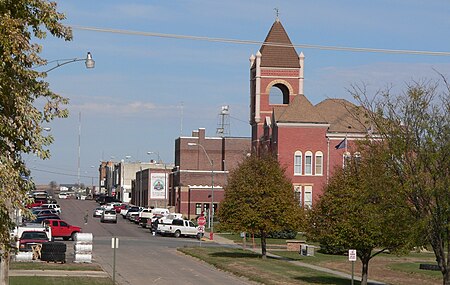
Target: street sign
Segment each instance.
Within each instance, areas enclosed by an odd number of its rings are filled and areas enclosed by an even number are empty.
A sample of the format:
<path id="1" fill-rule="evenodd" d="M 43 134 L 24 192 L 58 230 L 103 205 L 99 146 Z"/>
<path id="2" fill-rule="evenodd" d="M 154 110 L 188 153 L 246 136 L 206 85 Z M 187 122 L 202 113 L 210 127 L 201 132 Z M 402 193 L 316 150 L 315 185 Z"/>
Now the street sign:
<path id="1" fill-rule="evenodd" d="M 204 231 L 204 226 L 198 226 L 197 230 L 198 230 L 199 233 L 204 233 L 205 229 Z"/>
<path id="2" fill-rule="evenodd" d="M 119 248 L 119 238 L 113 237 L 111 241 L 111 248 L 116 249 L 114 248 Z"/>
<path id="3" fill-rule="evenodd" d="M 351 248 L 348 252 L 349 261 L 356 261 L 357 259 L 357 255 L 356 250 L 352 249 Z"/>
<path id="4" fill-rule="evenodd" d="M 205 226 L 206 224 L 206 218 L 204 216 L 200 216 L 199 218 L 198 216 L 197 222 L 199 226 Z"/>

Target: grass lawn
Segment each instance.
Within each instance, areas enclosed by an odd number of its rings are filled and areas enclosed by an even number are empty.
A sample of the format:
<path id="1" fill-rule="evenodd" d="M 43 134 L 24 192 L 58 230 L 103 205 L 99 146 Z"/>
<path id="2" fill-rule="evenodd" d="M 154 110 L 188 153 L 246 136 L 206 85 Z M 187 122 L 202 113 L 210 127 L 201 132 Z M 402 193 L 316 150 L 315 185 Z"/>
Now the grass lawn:
<path id="1" fill-rule="evenodd" d="M 221 248 L 213 248 L 197 247 L 195 248 L 180 248 L 179 250 L 184 253 L 193 256 L 213 265 L 218 268 L 232 273 L 238 276 L 246 277 L 247 279 L 265 284 L 301 284 L 348 285 L 350 280 L 325 273 L 302 267 L 291 264 L 285 261 L 268 258 L 263 260 L 259 254 L 239 249 Z M 355 281 L 355 284 L 360 284 L 359 281 Z"/>
<path id="2" fill-rule="evenodd" d="M 43 262 L 10 262 L 10 270 L 57 270 L 80 271 L 102 271 L 102 268 L 97 264 L 70 263 L 70 264 L 49 263 Z"/>
<path id="3" fill-rule="evenodd" d="M 37 276 L 39 277 L 33 276 L 19 276 L 17 277 L 10 277 L 10 285 L 43 285 L 41 284 L 50 285 L 113 285 L 113 281 L 109 278 L 101 278 L 79 277 L 45 277 Z"/>
<path id="4" fill-rule="evenodd" d="M 228 233 L 224 233 L 220 234 L 216 234 L 233 241 L 236 243 L 241 244 L 243 243 L 243 238 L 240 237 L 240 234 Z M 273 245 L 286 245 L 286 239 L 279 239 L 267 238 L 266 241 L 268 246 Z M 251 237 L 246 237 L 246 242 L 247 246 L 250 246 L 253 242 Z M 254 238 L 254 241 L 256 246 L 260 246 L 261 242 L 260 238 Z M 305 240 L 304 236 L 298 233 L 295 239 L 296 240 Z"/>
<path id="5" fill-rule="evenodd" d="M 442 274 L 438 271 L 421 270 L 418 266 L 422 263 L 435 263 L 435 258 L 433 253 L 411 253 L 405 256 L 399 256 L 392 254 L 381 254 L 373 258 L 369 264 L 369 279 L 373 279 L 391 284 L 437 284 L 442 283 Z M 274 254 L 291 259 L 336 270 L 350 274 L 351 272 L 351 267 L 347 256 L 337 255 L 329 255 L 316 252 L 314 257 L 300 256 L 297 252 L 279 251 L 268 251 Z M 361 271 L 361 264 L 359 260 L 356 264 L 355 274 L 359 275 Z"/>

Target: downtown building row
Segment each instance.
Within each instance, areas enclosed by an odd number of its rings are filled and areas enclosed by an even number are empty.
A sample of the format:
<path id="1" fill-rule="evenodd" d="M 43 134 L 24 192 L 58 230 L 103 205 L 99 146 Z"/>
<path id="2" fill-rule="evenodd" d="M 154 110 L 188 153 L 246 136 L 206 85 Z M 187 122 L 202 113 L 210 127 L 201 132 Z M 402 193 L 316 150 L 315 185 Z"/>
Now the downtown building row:
<path id="1" fill-rule="evenodd" d="M 354 148 L 354 142 L 366 137 L 371 128 L 362 118 L 353 116 L 359 107 L 344 99 L 327 99 L 313 106 L 304 92 L 304 80 L 305 58 L 303 52 L 299 55 L 293 46 L 281 22 L 277 19 L 273 24 L 263 44 L 257 53 L 250 56 L 250 115 L 251 137 L 228 137 L 224 136 L 208 137 L 202 128 L 192 132 L 191 137 L 180 137 L 176 139 L 174 149 L 175 159 L 173 163 L 164 163 L 151 161 L 147 163 L 114 162 L 102 162 L 100 169 L 100 185 L 108 194 L 114 194 L 123 201 L 142 206 L 167 206 L 189 218 L 194 218 L 204 211 L 207 215 L 212 207 L 217 210 L 223 197 L 229 173 L 248 155 L 268 152 L 275 155 L 293 185 L 293 194 L 301 207 L 311 207 L 321 195 L 324 187 L 332 175 L 335 167 L 342 167 L 345 159 L 358 154 Z"/>

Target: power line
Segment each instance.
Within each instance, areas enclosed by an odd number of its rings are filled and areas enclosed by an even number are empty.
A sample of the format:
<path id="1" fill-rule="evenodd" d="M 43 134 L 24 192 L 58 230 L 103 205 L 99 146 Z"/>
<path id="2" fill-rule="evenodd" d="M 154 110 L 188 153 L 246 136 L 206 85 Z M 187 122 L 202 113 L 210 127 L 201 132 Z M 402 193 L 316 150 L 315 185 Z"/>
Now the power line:
<path id="1" fill-rule="evenodd" d="M 153 37 L 178 39 L 187 40 L 192 40 L 213 42 L 250 45 L 261 45 L 285 47 L 291 47 L 307 49 L 329 50 L 334 51 L 362 52 L 377 53 L 396 54 L 419 55 L 442 56 L 450 56 L 450 51 L 437 51 L 415 50 L 393 49 L 362 48 L 354 47 L 332 46 L 301 44 L 296 44 L 288 45 L 277 43 L 265 42 L 249 40 L 243 40 L 223 38 L 205 37 L 199 36 L 183 35 L 148 32 L 127 30 L 106 28 L 90 27 L 74 25 L 73 29 L 96 32 L 110 33 L 126 35 Z"/>
<path id="2" fill-rule="evenodd" d="M 58 172 L 52 171 L 44 170 L 33 168 L 28 168 L 31 170 L 35 171 L 48 173 L 61 175 L 66 176 L 74 177 L 78 177 L 78 175 L 76 174 L 70 174 Z M 80 177 L 87 178 L 96 178 L 96 176 L 79 175 Z"/>

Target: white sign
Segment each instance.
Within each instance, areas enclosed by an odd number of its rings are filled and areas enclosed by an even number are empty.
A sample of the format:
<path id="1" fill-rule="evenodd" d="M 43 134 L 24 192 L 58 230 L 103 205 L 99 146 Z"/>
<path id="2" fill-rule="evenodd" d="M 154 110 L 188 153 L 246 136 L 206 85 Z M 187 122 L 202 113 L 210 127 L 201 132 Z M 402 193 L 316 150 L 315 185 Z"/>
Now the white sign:
<path id="1" fill-rule="evenodd" d="M 198 230 L 199 233 L 204 233 L 204 226 L 198 226 L 197 230 Z"/>
<path id="2" fill-rule="evenodd" d="M 356 261 L 357 259 L 357 255 L 356 250 L 352 249 L 351 248 L 348 252 L 349 261 Z"/>
<path id="3" fill-rule="evenodd" d="M 166 191 L 167 191 L 166 187 L 167 183 L 167 176 L 163 173 L 151 173 L 150 189 L 150 198 L 153 199 L 165 199 L 167 194 Z"/>
<path id="4" fill-rule="evenodd" d="M 114 237 L 113 237 L 111 241 L 111 248 L 119 248 L 119 239 Z"/>

